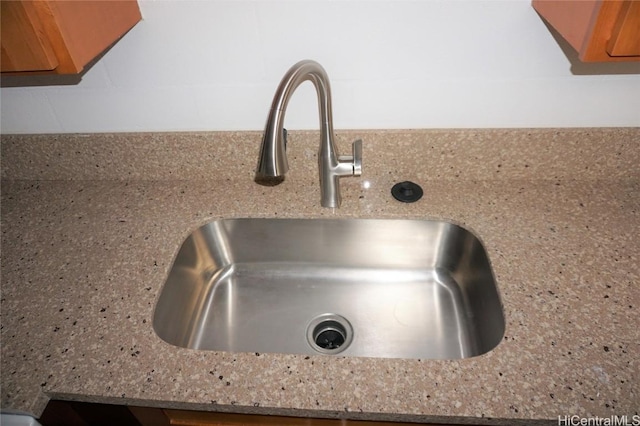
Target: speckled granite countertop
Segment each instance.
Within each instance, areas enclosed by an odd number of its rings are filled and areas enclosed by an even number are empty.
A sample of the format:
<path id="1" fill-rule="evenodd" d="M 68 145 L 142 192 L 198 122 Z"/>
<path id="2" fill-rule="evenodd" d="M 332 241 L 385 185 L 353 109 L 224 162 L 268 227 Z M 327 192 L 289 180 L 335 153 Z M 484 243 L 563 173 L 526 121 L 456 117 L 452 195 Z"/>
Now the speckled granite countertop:
<path id="1" fill-rule="evenodd" d="M 279 187 L 261 187 L 252 182 L 260 133 L 207 133 L 2 136 L 2 239 L 1 352 L 2 409 L 40 415 L 49 398 L 220 411 L 250 412 L 329 417 L 418 421 L 530 422 L 568 415 L 592 416 L 633 415 L 640 411 L 640 320 L 640 129 L 451 130 L 339 132 L 341 152 L 348 152 L 350 139 L 364 138 L 364 176 L 342 179 L 344 206 L 336 211 L 320 208 L 315 156 L 317 133 L 291 132 L 289 142 L 291 172 Z M 196 351 L 173 347 L 156 336 L 152 328 L 153 309 L 172 261 L 183 239 L 197 227 L 219 217 L 401 217 L 447 219 L 473 230 L 485 242 L 494 270 L 505 311 L 506 331 L 503 342 L 488 354 L 465 360 L 400 360 Z M 423 200 L 409 205 L 392 200 L 389 191 L 393 183 L 411 179 L 425 188 Z"/>

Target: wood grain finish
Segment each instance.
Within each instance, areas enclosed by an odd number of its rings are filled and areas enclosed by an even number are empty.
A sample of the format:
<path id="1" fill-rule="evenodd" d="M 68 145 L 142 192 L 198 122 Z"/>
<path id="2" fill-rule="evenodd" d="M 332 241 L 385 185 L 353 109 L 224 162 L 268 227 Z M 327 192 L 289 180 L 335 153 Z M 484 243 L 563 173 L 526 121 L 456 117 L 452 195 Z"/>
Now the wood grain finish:
<path id="1" fill-rule="evenodd" d="M 136 0 L 66 1 L 52 1 L 12 0 L 2 2 L 2 72 L 43 71 L 54 74 L 74 74 L 82 72 L 85 66 L 121 37 L 142 18 Z"/>
<path id="2" fill-rule="evenodd" d="M 330 419 L 308 418 L 277 416 L 256 415 L 221 413 L 174 410 L 163 410 L 169 421 L 169 425 L 184 426 L 400 426 L 409 425 L 408 423 L 369 421 Z M 423 424 L 423 426 L 445 426 L 432 424 L 431 425 Z"/>
<path id="3" fill-rule="evenodd" d="M 607 51 L 610 56 L 640 56 L 640 1 L 632 1 L 628 0 L 624 2 L 619 14 L 618 20 L 612 32 L 611 38 L 607 45 Z"/>
<path id="4" fill-rule="evenodd" d="M 640 0 L 533 0 L 532 4 L 536 11 L 578 52 L 580 60 L 584 62 L 602 62 L 635 61 L 640 60 Z"/>
<path id="5" fill-rule="evenodd" d="M 1 50 L 2 54 L 1 61 L 1 72 L 12 71 L 52 70 L 59 65 L 54 50 L 46 36 L 44 27 L 38 16 L 37 6 L 34 2 L 2 1 L 0 5 L 1 31 Z"/>

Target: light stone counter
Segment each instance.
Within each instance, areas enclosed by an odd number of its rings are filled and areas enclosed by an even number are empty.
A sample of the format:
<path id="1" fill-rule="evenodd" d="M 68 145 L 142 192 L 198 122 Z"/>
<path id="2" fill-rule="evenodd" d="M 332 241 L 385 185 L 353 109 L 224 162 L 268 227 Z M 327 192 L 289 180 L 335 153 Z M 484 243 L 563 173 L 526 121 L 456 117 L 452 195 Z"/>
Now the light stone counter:
<path id="1" fill-rule="evenodd" d="M 283 185 L 262 187 L 252 182 L 260 134 L 255 132 L 2 136 L 1 409 L 40 415 L 49 398 L 203 410 L 389 420 L 529 424 L 534 420 L 557 422 L 559 415 L 601 416 L 640 414 L 640 347 L 640 129 L 452 130 L 339 132 L 341 153 L 348 153 L 351 138 L 364 138 L 364 176 L 342 179 L 343 207 L 336 211 L 320 208 L 316 164 L 316 132 L 289 132 L 290 171 Z M 171 346 L 156 336 L 152 328 L 153 308 L 182 239 L 199 226 L 220 217 L 320 217 L 427 218 L 451 220 L 475 232 L 484 242 L 494 269 L 505 312 L 506 330 L 503 342 L 488 354 L 464 360 L 408 360 L 195 351 Z M 402 204 L 389 194 L 392 184 L 407 179 L 421 184 L 426 194 L 415 204 Z"/>

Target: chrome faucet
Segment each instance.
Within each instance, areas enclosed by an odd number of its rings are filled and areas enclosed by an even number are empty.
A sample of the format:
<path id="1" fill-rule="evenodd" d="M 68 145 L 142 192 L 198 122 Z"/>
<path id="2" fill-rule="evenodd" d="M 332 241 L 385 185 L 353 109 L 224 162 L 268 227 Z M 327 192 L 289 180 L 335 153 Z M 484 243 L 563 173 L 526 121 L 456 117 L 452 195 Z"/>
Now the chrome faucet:
<path id="1" fill-rule="evenodd" d="M 362 169 L 362 140 L 356 140 L 353 144 L 353 156 L 338 156 L 334 140 L 332 119 L 331 96 L 329 79 L 323 67 L 317 62 L 310 60 L 303 60 L 291 67 L 281 81 L 275 94 L 267 121 L 261 146 L 256 176 L 256 181 L 261 181 L 266 179 L 283 178 L 288 169 L 285 140 L 286 132 L 283 127 L 285 114 L 288 102 L 294 92 L 301 83 L 308 80 L 314 84 L 317 93 L 320 119 L 320 144 L 318 156 L 319 174 L 321 193 L 321 206 L 326 207 L 340 207 L 341 200 L 339 178 L 345 176 L 360 176 Z"/>

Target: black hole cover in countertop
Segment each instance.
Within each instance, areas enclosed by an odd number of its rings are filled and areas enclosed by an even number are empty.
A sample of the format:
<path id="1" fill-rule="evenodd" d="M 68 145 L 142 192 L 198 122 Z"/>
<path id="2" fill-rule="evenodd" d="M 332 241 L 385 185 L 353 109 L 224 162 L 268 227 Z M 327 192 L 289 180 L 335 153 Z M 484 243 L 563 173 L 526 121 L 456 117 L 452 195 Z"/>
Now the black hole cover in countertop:
<path id="1" fill-rule="evenodd" d="M 423 191 L 421 187 L 415 183 L 410 181 L 406 181 L 395 184 L 391 189 L 391 193 L 396 200 L 407 203 L 411 203 L 419 200 L 423 196 Z"/>

